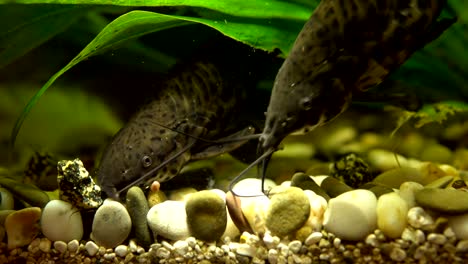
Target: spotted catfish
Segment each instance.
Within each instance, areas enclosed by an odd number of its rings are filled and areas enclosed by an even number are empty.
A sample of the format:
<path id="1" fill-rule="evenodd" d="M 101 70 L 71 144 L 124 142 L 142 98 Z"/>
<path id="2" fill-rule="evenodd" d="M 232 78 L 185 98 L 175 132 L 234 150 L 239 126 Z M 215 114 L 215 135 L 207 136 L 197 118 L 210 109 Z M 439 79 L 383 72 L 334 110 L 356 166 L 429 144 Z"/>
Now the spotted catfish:
<path id="1" fill-rule="evenodd" d="M 266 115 L 266 121 L 259 145 L 259 152 L 264 154 L 261 159 L 265 168 L 271 155 L 285 137 L 295 131 L 302 130 L 306 132 L 331 120 L 346 109 L 353 96 L 381 83 L 390 73 L 406 61 L 414 52 L 439 36 L 449 26 L 453 23 L 454 19 L 437 20 L 446 1 L 438 0 L 322 0 L 302 29 L 297 38 L 288 57 L 284 62 L 277 74 Z"/>
<path id="2" fill-rule="evenodd" d="M 177 66 L 165 84 L 159 91 L 155 99 L 141 109 L 116 135 L 113 140 L 104 152 L 97 174 L 99 184 L 109 197 L 118 198 L 119 194 L 134 185 L 147 185 L 152 181 L 164 182 L 178 174 L 180 170 L 188 161 L 197 159 L 206 158 L 235 149 L 247 141 L 245 140 L 236 140 L 240 137 L 248 138 L 254 132 L 251 127 L 239 124 L 239 112 L 244 106 L 245 92 L 252 80 L 246 66 L 232 63 L 236 58 L 217 57 L 212 56 L 205 59 L 196 59 Z M 242 63 L 252 63 L 246 60 Z"/>

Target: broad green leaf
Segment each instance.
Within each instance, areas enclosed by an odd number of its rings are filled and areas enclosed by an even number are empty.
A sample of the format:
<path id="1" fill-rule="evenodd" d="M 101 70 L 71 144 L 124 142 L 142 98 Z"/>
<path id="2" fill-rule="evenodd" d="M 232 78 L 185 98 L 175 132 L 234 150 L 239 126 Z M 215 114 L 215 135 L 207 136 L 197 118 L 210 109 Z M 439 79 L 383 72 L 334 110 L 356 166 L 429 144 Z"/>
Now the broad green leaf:
<path id="1" fill-rule="evenodd" d="M 178 20 L 165 16 L 159 16 L 152 12 L 138 11 L 134 11 L 125 14 L 116 19 L 103 29 L 99 35 L 90 43 L 73 59 L 69 63 L 50 78 L 32 98 L 26 106 L 14 126 L 12 131 L 11 140 L 11 145 L 13 146 L 20 128 L 26 117 L 43 94 L 55 81 L 59 77 L 80 62 L 87 59 L 92 56 L 102 53 L 116 47 L 128 40 L 136 38 L 145 34 L 177 26 L 185 25 L 191 23 L 182 20 Z"/>
<path id="2" fill-rule="evenodd" d="M 294 1 L 268 0 L 192 0 L 0 0 L 0 3 L 5 2 L 23 4 L 62 4 L 85 5 L 97 5 L 143 7 L 183 6 L 186 7 L 198 7 L 205 8 L 241 17 L 262 18 L 271 18 L 294 19 L 305 21 L 310 15 L 313 8 L 318 4 L 319 0 L 311 0 L 307 2 L 302 0 Z"/>
<path id="3" fill-rule="evenodd" d="M 127 41 L 153 32 L 196 22 L 204 24 L 214 28 L 229 36 L 236 36 L 235 38 L 254 46 L 260 46 L 267 50 L 272 50 L 278 47 L 284 52 L 288 50 L 295 38 L 296 33 L 300 30 L 302 23 L 290 24 L 275 20 L 243 19 L 226 15 L 221 15 L 225 19 L 214 20 L 203 18 L 194 18 L 178 16 L 161 15 L 153 12 L 143 11 L 132 11 L 121 16 L 113 21 L 100 32 L 93 41 L 86 46 L 78 55 L 63 68 L 53 75 L 41 89 L 35 94 L 18 119 L 12 131 L 11 143 L 13 144 L 21 126 L 27 115 L 42 95 L 55 81 L 59 77 L 71 68 L 80 62 L 94 56 L 114 48 Z M 290 40 L 289 43 L 283 40 Z"/>
<path id="4" fill-rule="evenodd" d="M 48 40 L 52 37 L 66 29 L 79 18 L 91 9 L 90 7 L 78 6 L 56 5 L 27 6 L 17 5 L 0 6 L 0 15 L 2 26 L 0 29 L 0 69 L 17 58 L 20 57 L 32 49 Z"/>

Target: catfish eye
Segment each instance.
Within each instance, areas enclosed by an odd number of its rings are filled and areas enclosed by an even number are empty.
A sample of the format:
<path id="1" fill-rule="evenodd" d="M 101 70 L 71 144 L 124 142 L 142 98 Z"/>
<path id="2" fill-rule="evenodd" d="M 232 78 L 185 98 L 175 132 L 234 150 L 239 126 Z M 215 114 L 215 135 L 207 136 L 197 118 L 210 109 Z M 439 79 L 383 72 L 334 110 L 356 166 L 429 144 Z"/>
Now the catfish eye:
<path id="1" fill-rule="evenodd" d="M 312 99 L 309 97 L 303 97 L 305 98 L 301 98 L 299 102 L 300 106 L 303 110 L 310 110 L 313 106 Z"/>
<path id="2" fill-rule="evenodd" d="M 150 156 L 144 155 L 146 156 L 143 156 L 141 160 L 142 162 L 143 167 L 147 168 L 148 167 L 152 165 L 152 158 Z"/>

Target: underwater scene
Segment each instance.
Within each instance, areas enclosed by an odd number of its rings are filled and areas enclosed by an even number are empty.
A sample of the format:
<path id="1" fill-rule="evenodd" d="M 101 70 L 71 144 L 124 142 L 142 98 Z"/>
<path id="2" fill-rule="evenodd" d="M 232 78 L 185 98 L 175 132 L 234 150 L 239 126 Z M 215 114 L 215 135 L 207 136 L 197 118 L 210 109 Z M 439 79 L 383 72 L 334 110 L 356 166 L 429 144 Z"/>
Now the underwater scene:
<path id="1" fill-rule="evenodd" d="M 0 0 L 0 263 L 271 263 L 468 263 L 468 2 L 464 0 L 245 0 L 119 0 Z"/>

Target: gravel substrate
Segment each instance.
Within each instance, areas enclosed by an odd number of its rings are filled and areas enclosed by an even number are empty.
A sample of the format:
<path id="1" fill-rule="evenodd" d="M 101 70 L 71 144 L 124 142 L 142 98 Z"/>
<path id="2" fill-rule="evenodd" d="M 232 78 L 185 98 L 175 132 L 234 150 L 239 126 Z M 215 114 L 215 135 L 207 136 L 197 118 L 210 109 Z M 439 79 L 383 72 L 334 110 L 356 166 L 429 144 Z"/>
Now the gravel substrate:
<path id="1" fill-rule="evenodd" d="M 128 245 L 121 245 L 112 250 L 97 246 L 92 242 L 85 242 L 71 241 L 68 245 L 63 242 L 51 242 L 45 238 L 36 238 L 27 248 L 19 248 L 9 251 L 6 244 L 2 243 L 0 249 L 0 263 L 273 263 L 388 263 L 392 262 L 413 263 L 464 263 L 468 258 L 468 240 L 459 241 L 448 228 L 442 233 L 412 229 L 419 237 L 417 242 L 413 242 L 403 239 L 388 239 L 378 230 L 368 236 L 364 242 L 352 243 L 342 241 L 333 235 L 324 231 L 315 233 L 304 242 L 297 240 L 290 241 L 268 236 L 262 240 L 257 236 L 244 233 L 241 238 L 242 243 L 232 242 L 227 239 L 221 243 L 206 243 L 192 237 L 173 243 L 163 241 L 151 245 L 148 251 L 138 246 L 133 240 Z"/>
<path id="2" fill-rule="evenodd" d="M 311 136 L 315 141 L 296 146 L 291 157 L 279 151 L 270 164 L 270 173 L 275 174 L 278 185 L 269 191 L 269 197 L 240 198 L 238 206 L 230 209 L 226 217 L 225 207 L 233 197 L 220 190 L 200 191 L 187 188 L 165 193 L 161 191 L 146 196 L 139 188 L 131 189 L 122 204 L 107 200 L 101 205 L 100 197 L 93 194 L 95 185 L 84 189 L 90 200 L 84 200 L 73 194 L 74 188 L 69 188 L 59 201 L 50 202 L 45 193 L 4 179 L 0 182 L 8 190 L 24 190 L 24 197 L 0 189 L 2 198 L 23 200 L 29 197 L 33 206 L 0 211 L 0 263 L 267 263 L 465 263 L 468 259 L 468 203 L 463 201 L 468 198 L 468 150 L 462 140 L 468 128 L 462 128 L 458 139 L 450 138 L 451 148 L 446 147 L 434 139 L 447 142 L 447 136 L 433 133 L 431 138 L 422 133 L 402 132 L 398 140 L 401 144 L 396 151 L 379 133 L 357 131 L 376 125 L 377 119 L 370 126 L 362 123 L 355 128 L 347 124 L 329 127 Z M 112 214 L 119 212 L 128 219 L 123 235 L 112 231 L 115 226 L 106 222 L 99 226 L 96 219 L 109 220 L 105 213 L 88 214 L 72 209 L 68 203 L 74 202 L 82 208 L 91 208 L 97 203 L 101 209 L 111 210 Z M 254 179 L 240 181 L 233 189 L 238 193 L 251 194 L 259 191 Z M 89 176 L 77 160 L 75 164 L 79 181 Z M 175 212 L 180 206 L 186 230 L 174 223 L 182 218 L 166 212 Z M 230 175 L 235 173 L 225 171 L 226 163 L 213 169 L 222 174 Z M 156 224 L 169 226 L 167 235 L 157 228 Z M 206 226 L 222 228 L 215 232 L 206 232 Z M 53 237 L 67 237 L 71 238 L 65 242 Z M 124 218 L 116 218 L 118 224 L 125 223 Z M 292 160 L 301 160 L 301 165 L 292 164 Z M 202 236 L 217 242 L 201 241 Z M 274 181 L 267 181 L 267 186 L 275 186 Z M 220 179 L 217 183 L 229 182 L 229 179 Z M 15 234 L 23 240 L 14 241 Z M 336 158 L 323 159 L 327 154 Z M 1 205 L 6 206 L 8 200 L 4 199 Z M 295 215 L 285 223 L 283 219 Z M 180 227 L 182 233 L 173 232 Z M 298 225 L 288 225 L 296 220 Z M 72 225 L 70 219 L 78 221 Z M 213 188 L 225 189 L 220 185 Z M 59 222 L 68 224 L 60 227 Z M 119 237 L 105 240 L 114 235 Z"/>

